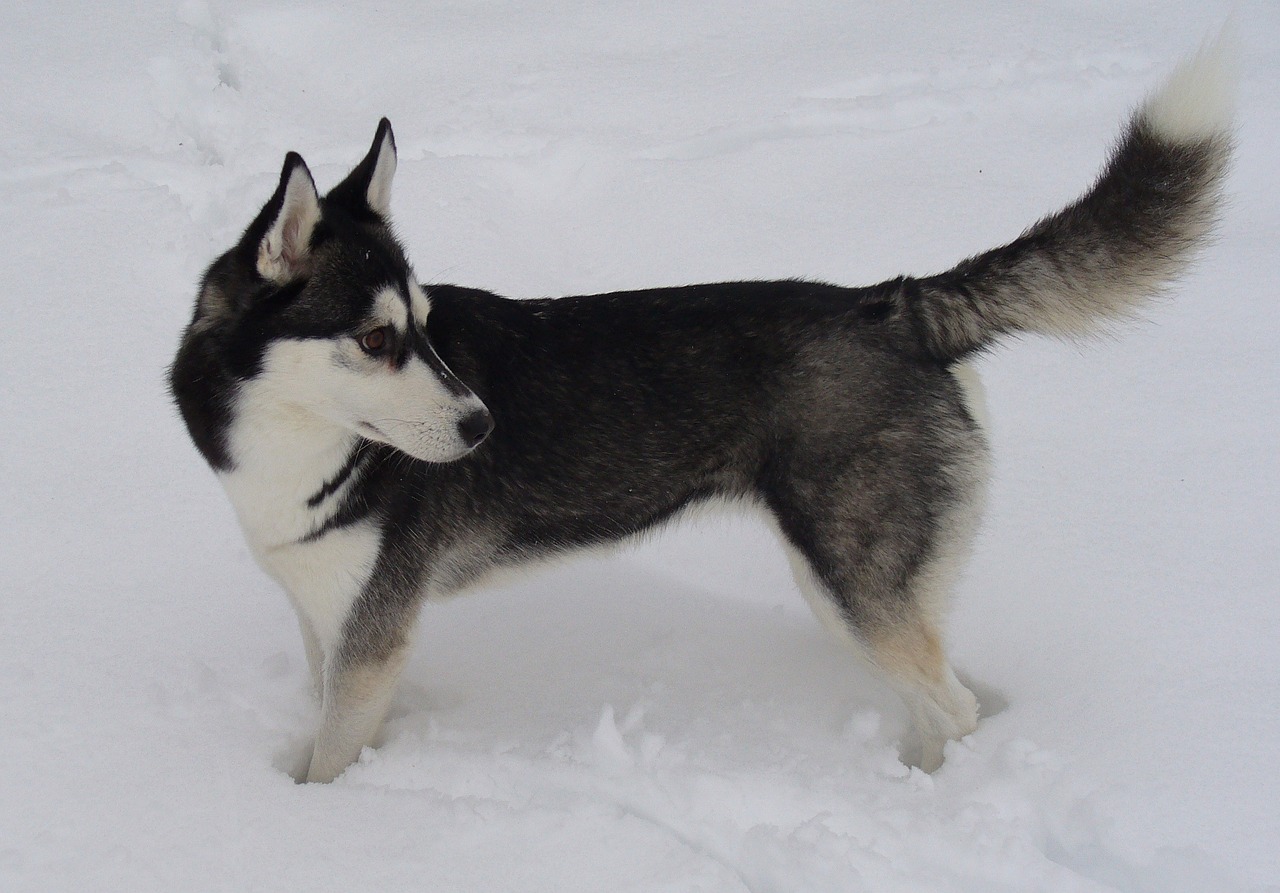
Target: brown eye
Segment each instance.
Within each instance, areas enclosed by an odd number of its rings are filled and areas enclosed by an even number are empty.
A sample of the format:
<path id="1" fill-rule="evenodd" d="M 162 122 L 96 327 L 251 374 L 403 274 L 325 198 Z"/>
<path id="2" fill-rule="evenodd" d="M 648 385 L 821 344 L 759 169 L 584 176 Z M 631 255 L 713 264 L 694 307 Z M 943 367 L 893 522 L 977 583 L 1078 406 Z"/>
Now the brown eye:
<path id="1" fill-rule="evenodd" d="M 376 356 L 386 351 L 388 344 L 387 328 L 385 326 L 373 330 L 361 336 L 358 340 L 359 345 L 365 353 Z"/>

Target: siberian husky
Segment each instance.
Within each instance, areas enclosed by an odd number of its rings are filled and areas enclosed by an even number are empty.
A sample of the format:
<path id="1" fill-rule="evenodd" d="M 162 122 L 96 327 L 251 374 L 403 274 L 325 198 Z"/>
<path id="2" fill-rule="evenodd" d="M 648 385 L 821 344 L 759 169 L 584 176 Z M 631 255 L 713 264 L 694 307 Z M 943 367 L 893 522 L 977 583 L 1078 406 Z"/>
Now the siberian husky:
<path id="1" fill-rule="evenodd" d="M 966 390 L 966 360 L 1009 332 L 1026 331 L 1072 337 L 1129 314 L 1181 272 L 1212 226 L 1231 149 L 1230 84 L 1221 50 L 1207 49 L 1186 63 L 1134 113 L 1098 180 L 1079 200 L 1032 226 L 1011 243 L 966 260 L 944 273 L 852 288 L 810 281 L 744 281 L 539 300 L 512 300 L 472 288 L 420 284 L 388 221 L 397 150 L 385 118 L 366 157 L 322 198 L 302 157 L 287 154 L 277 189 L 236 245 L 209 266 L 171 371 L 171 388 L 194 443 L 222 481 L 258 562 L 289 593 L 322 705 L 318 733 L 300 778 L 330 782 L 375 740 L 408 651 L 420 605 L 479 582 L 489 571 L 635 535 L 711 498 L 755 504 L 772 516 L 795 565 L 797 581 L 820 617 L 864 653 L 903 697 L 912 720 L 923 770 L 941 765 L 945 743 L 975 730 L 978 704 L 949 666 L 941 630 L 948 588 L 971 543 L 987 477 L 988 447 Z"/>

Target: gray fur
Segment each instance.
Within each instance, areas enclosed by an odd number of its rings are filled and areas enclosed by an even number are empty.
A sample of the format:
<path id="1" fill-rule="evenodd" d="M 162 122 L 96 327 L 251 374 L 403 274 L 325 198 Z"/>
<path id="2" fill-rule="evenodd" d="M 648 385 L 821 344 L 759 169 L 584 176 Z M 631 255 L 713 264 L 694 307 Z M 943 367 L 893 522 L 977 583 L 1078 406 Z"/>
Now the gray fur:
<path id="1" fill-rule="evenodd" d="M 635 535 L 708 498 L 747 501 L 768 511 L 793 557 L 798 581 L 819 615 L 872 660 L 905 699 L 919 738 L 919 764 L 930 771 L 942 762 L 944 744 L 975 729 L 978 706 L 947 663 L 941 631 L 947 593 L 969 547 L 983 502 L 988 447 L 960 382 L 958 360 L 1015 330 L 1072 336 L 1132 311 L 1180 273 L 1211 227 L 1230 150 L 1229 119 L 1203 86 L 1216 77 L 1212 54 L 1185 68 L 1135 115 L 1101 178 L 1084 197 L 1013 241 L 939 275 L 855 289 L 803 281 L 737 282 L 547 300 L 514 301 L 478 290 L 442 285 L 420 290 L 387 222 L 395 142 L 384 119 L 367 158 L 321 200 L 300 157 L 288 156 L 277 191 L 235 246 L 211 265 L 170 375 L 173 391 L 197 447 L 222 478 L 258 560 L 289 591 L 323 703 L 315 749 L 299 777 L 328 782 L 372 743 L 392 693 L 422 601 L 473 585 L 493 570 Z"/>

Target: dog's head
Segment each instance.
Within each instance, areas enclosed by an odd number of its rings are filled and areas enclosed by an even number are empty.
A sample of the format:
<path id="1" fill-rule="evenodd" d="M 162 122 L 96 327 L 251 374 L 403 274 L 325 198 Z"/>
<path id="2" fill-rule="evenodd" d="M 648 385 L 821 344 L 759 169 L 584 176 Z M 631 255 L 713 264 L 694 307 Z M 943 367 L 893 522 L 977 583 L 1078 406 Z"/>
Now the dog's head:
<path id="1" fill-rule="evenodd" d="M 368 154 L 342 182 L 321 198 L 303 158 L 292 152 L 286 157 L 277 190 L 234 247 L 214 262 L 205 276 L 187 341 L 204 330 L 221 343 L 225 368 L 273 405 L 313 414 L 371 440 L 383 442 L 423 461 L 444 462 L 460 458 L 480 443 L 492 428 L 492 420 L 480 400 L 443 363 L 428 339 L 426 326 L 431 307 L 389 225 L 390 190 L 397 160 L 390 123 L 383 119 Z"/>

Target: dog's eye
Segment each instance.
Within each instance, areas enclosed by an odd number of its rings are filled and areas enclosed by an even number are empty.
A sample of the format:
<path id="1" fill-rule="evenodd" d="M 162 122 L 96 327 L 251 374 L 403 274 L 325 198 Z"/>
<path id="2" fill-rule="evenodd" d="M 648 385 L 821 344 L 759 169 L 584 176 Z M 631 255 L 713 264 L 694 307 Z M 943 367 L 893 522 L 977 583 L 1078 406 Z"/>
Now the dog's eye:
<path id="1" fill-rule="evenodd" d="M 387 327 L 383 326 L 366 333 L 358 339 L 358 344 L 364 352 L 372 356 L 377 356 L 385 353 L 389 345 L 389 340 Z"/>

